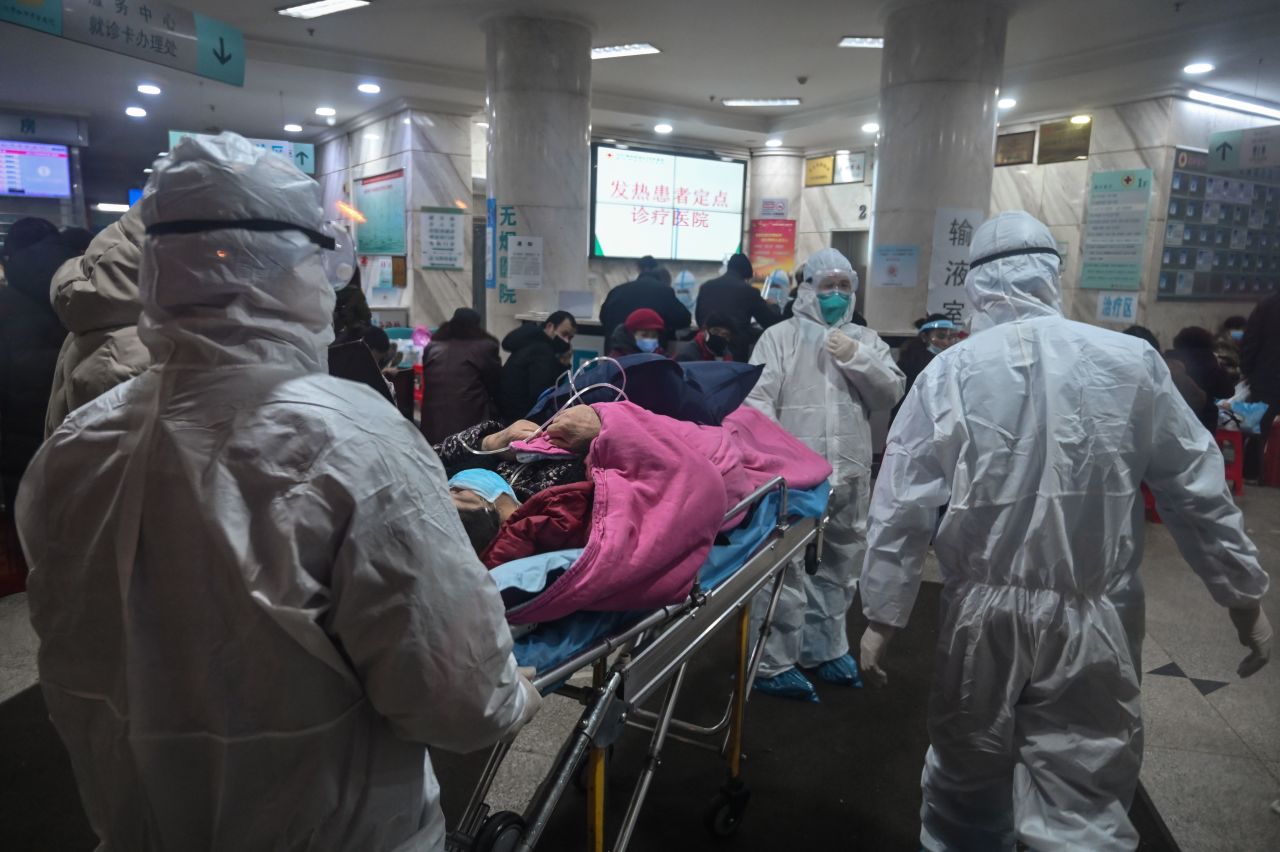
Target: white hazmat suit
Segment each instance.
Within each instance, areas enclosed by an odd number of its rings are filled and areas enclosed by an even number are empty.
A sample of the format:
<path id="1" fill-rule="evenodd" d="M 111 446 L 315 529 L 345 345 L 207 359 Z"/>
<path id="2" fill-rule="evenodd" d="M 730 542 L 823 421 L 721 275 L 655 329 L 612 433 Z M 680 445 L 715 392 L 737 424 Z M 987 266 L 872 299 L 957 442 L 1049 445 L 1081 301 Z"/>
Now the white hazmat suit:
<path id="1" fill-rule="evenodd" d="M 366 387 L 326 375 L 334 295 L 322 269 L 320 188 L 285 160 L 228 133 L 209 141 L 185 140 L 156 165 L 152 192 L 141 201 L 148 232 L 141 265 L 141 337 L 153 356 L 150 370 L 70 414 L 29 466 L 16 513 L 30 564 L 30 615 L 40 640 L 38 672 L 50 714 L 69 751 L 87 816 L 106 850 L 443 850 L 445 828 L 426 745 L 462 751 L 483 747 L 512 732 L 536 701 L 521 688 L 499 596 L 468 544 L 438 461 L 413 425 Z"/>
<path id="2" fill-rule="evenodd" d="M 1222 606 L 1254 608 L 1269 584 L 1225 485 L 1222 458 L 1213 440 L 1180 397 L 1159 354 L 1141 340 L 1062 318 L 1058 293 L 1059 259 L 1047 227 L 1019 210 L 992 218 L 975 232 L 967 283 L 975 335 L 937 356 L 915 383 L 894 424 L 872 502 L 868 552 L 861 588 L 865 614 L 874 623 L 863 640 L 863 672 L 874 676 L 884 631 L 905 625 L 917 594 L 924 556 L 944 505 L 946 512 L 934 542 L 944 581 L 942 625 L 929 712 L 930 747 L 923 776 L 922 845 L 929 850 L 1012 849 L 1016 839 L 1032 849 L 1133 849 L 1138 838 L 1126 814 L 1138 778 L 1142 749 L 1139 691 L 1144 615 L 1140 578 L 1144 523 L 1140 482 L 1148 483 L 1180 551 Z"/>
<path id="3" fill-rule="evenodd" d="M 834 249 L 821 249 L 806 261 L 807 278 L 799 285 L 792 318 L 765 329 L 749 361 L 765 369 L 745 402 L 769 416 L 833 465 L 823 561 L 811 577 L 798 562 L 787 569 L 773 627 L 763 655 L 759 676 L 769 679 L 798 665 L 811 669 L 848 653 L 846 614 L 852 602 L 865 550 L 872 444 L 869 413 L 894 407 L 903 393 L 905 377 L 897 367 L 887 346 L 873 330 L 851 323 L 856 301 L 851 297 L 843 316 L 830 325 L 824 320 L 815 288 L 828 276 L 848 277 L 856 293 L 857 277 L 847 259 Z M 853 356 L 842 361 L 828 349 L 829 341 L 837 332 L 854 341 Z M 758 601 L 754 611 L 758 622 L 763 610 Z"/>

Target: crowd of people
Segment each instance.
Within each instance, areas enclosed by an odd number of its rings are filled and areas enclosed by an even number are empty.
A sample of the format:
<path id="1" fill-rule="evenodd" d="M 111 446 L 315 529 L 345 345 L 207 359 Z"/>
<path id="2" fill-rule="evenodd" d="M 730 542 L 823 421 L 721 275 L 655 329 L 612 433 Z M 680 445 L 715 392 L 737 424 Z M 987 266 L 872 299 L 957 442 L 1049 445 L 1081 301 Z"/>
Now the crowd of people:
<path id="1" fill-rule="evenodd" d="M 0 459 L 6 511 L 30 559 L 30 611 L 40 642 L 40 678 L 52 720 L 68 747 L 90 823 L 109 848 L 302 848 L 319 836 L 344 849 L 443 848 L 445 829 L 427 746 L 467 752 L 515 735 L 541 700 L 515 659 L 501 599 L 477 558 L 525 502 L 586 479 L 585 450 L 600 432 L 600 417 L 587 405 L 567 408 L 547 426 L 528 418 L 571 363 L 578 320 L 563 310 L 496 340 L 473 309 L 461 308 L 437 329 L 423 356 L 420 426 L 386 404 L 376 379 L 363 387 L 332 376 L 334 345 L 367 356 L 376 378 L 395 350 L 364 301 L 357 270 L 331 263 L 318 186 L 286 161 L 227 134 L 184 140 L 159 164 L 140 203 L 89 242 L 36 219 L 15 223 L 0 254 L 7 285 L 0 289 Z M 1268 661 L 1272 634 L 1259 603 L 1269 584 L 1228 490 L 1214 435 L 1223 400 L 1267 404 L 1265 435 L 1280 405 L 1280 295 L 1213 332 L 1185 328 L 1166 354 L 1143 328 L 1121 335 L 1062 317 L 1057 243 L 1044 225 L 1020 211 L 996 216 L 975 231 L 966 286 L 973 312 L 967 324 L 930 314 L 896 354 L 857 312 L 858 277 L 847 257 L 828 247 L 805 259 L 783 312 L 751 284 L 755 271 L 740 253 L 700 288 L 691 313 L 651 257 L 606 299 L 600 315 L 611 355 L 750 363 L 760 372 L 746 400 L 832 466 L 823 559 L 814 572 L 788 566 L 755 686 L 762 694 L 817 702 L 813 679 L 844 686 L 890 683 L 892 639 L 912 615 L 926 548 L 934 546 L 946 587 L 924 775 L 921 843 L 927 848 L 1133 848 L 1137 838 L 1126 816 L 1141 764 L 1141 529 L 1132 528 L 1140 484 L 1149 486 L 1180 549 L 1250 650 L 1239 671 L 1248 677 Z M 871 415 L 896 415 L 873 490 Z M 846 617 L 859 585 L 869 626 L 855 654 L 848 644 Z M 543 434 L 545 446 L 529 458 L 512 449 Z"/>

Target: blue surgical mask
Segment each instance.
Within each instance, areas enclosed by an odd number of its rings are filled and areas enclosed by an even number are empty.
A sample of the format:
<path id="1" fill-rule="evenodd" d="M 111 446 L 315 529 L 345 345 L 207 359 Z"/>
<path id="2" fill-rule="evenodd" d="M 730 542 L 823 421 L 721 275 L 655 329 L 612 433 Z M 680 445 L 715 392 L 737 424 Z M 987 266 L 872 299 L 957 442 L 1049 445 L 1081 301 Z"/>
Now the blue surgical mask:
<path id="1" fill-rule="evenodd" d="M 499 497 L 504 494 L 519 502 L 512 487 L 503 477 L 492 471 L 480 468 L 462 470 L 449 479 L 448 483 L 451 488 L 472 491 L 491 504 L 496 502 Z"/>
<path id="2" fill-rule="evenodd" d="M 654 338 L 636 338 L 636 347 L 642 352 L 647 353 L 653 353 L 658 349 L 660 341 Z"/>
<path id="3" fill-rule="evenodd" d="M 829 325 L 833 325 L 843 319 L 851 300 L 850 295 L 839 291 L 818 294 L 818 300 L 824 321 Z"/>
<path id="4" fill-rule="evenodd" d="M 940 354 L 943 350 L 942 348 L 934 344 L 930 343 L 927 348 L 930 353 L 935 356 Z"/>
<path id="5" fill-rule="evenodd" d="M 1244 336 L 1244 331 L 1236 329 L 1237 330 L 1230 330 L 1229 335 L 1232 340 L 1236 342 L 1242 341 Z"/>

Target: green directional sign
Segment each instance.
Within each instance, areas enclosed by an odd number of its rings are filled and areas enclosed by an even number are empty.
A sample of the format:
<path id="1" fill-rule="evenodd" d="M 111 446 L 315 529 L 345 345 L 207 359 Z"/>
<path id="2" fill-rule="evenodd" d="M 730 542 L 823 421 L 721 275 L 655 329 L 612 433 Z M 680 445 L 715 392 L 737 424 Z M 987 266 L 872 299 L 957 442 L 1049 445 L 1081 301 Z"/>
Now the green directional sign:
<path id="1" fill-rule="evenodd" d="M 243 35 L 238 29 L 211 18 L 171 4 L 152 0 L 0 0 L 0 21 L 19 25 L 142 60 L 167 66 L 233 85 L 242 87 L 244 80 L 245 54 Z"/>
<path id="2" fill-rule="evenodd" d="M 1240 130 L 1213 132 L 1210 137 L 1209 154 L 1209 171 L 1218 172 L 1235 171 L 1240 165 L 1240 153 L 1244 143 L 1243 137 L 1244 133 Z"/>

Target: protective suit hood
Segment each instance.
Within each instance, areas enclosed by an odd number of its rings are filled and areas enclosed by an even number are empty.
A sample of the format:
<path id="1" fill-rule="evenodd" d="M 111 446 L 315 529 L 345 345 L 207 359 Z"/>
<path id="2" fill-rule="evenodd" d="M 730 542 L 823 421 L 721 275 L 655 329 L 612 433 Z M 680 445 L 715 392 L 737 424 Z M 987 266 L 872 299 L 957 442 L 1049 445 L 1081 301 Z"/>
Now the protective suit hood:
<path id="1" fill-rule="evenodd" d="M 804 264 L 805 278 L 799 283 L 793 310 L 795 316 L 817 323 L 825 329 L 829 324 L 824 320 L 818 301 L 816 287 L 824 278 L 837 274 L 845 274 L 850 280 L 853 288 L 848 307 L 843 316 L 838 322 L 829 325 L 834 329 L 850 323 L 856 308 L 856 296 L 859 280 L 849 261 L 837 249 L 825 248 L 814 253 Z"/>
<path id="2" fill-rule="evenodd" d="M 256 148 L 236 134 L 224 133 L 212 139 L 186 138 L 155 165 L 148 192 L 139 204 L 146 230 L 138 285 L 143 311 L 139 326 L 140 337 L 152 354 L 153 363 L 210 366 L 270 364 L 307 372 L 324 371 L 327 345 L 332 341 L 333 292 L 321 264 L 321 249 L 305 231 L 319 233 L 323 227 L 319 185 L 283 158 Z M 247 225 L 264 222 L 289 224 L 303 230 L 252 230 Z"/>
<path id="3" fill-rule="evenodd" d="M 1006 211 L 986 221 L 975 231 L 970 252 L 970 268 L 966 278 L 966 290 L 972 310 L 971 331 L 976 332 L 1002 323 L 1050 316 L 1061 316 L 1059 277 L 1060 263 L 1056 241 L 1046 226 L 1024 211 Z"/>

